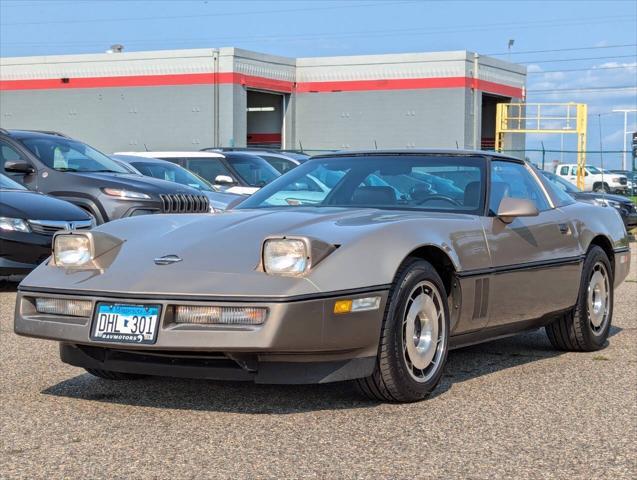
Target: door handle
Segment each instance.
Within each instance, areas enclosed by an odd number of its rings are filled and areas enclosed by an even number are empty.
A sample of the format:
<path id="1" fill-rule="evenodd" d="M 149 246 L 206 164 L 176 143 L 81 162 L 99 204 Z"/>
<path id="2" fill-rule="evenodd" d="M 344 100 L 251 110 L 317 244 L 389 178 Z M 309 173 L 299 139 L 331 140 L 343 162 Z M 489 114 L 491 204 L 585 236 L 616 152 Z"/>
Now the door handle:
<path id="1" fill-rule="evenodd" d="M 568 224 L 562 223 L 560 224 L 559 225 L 559 229 L 561 234 L 568 234 L 570 231 Z"/>

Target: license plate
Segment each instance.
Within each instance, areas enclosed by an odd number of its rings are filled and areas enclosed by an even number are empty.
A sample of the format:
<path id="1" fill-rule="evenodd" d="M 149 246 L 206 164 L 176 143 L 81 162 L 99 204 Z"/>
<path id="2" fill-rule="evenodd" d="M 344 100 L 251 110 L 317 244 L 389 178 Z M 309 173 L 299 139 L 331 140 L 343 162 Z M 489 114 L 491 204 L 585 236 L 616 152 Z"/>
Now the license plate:
<path id="1" fill-rule="evenodd" d="M 148 344 L 155 343 L 159 323 L 160 311 L 160 305 L 143 305 L 98 303 L 96 311 L 91 336 L 91 340 L 106 342 Z"/>

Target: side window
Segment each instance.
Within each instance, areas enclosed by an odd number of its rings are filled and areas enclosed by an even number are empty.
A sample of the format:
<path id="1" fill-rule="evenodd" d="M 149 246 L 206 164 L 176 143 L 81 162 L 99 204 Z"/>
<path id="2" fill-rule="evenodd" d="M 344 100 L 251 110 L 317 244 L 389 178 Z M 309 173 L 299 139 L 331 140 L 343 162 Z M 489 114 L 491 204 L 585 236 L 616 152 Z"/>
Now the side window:
<path id="1" fill-rule="evenodd" d="M 5 173 L 4 167 L 5 161 L 17 161 L 22 159 L 19 153 L 11 146 L 4 142 L 0 142 L 0 172 Z"/>
<path id="2" fill-rule="evenodd" d="M 282 174 L 287 172 L 295 167 L 294 163 L 288 160 L 282 158 L 265 155 L 258 155 L 263 158 L 278 171 Z"/>
<path id="3" fill-rule="evenodd" d="M 190 158 L 185 160 L 187 160 L 186 168 L 214 184 L 215 182 L 215 178 L 219 175 L 225 175 L 231 177 L 236 183 L 236 180 L 229 170 L 218 160 L 213 158 L 197 159 Z"/>
<path id="4" fill-rule="evenodd" d="M 571 170 L 571 175 L 577 175 L 577 167 L 572 167 Z"/>
<path id="5" fill-rule="evenodd" d="M 533 167 L 541 182 L 549 194 L 555 206 L 561 207 L 575 203 L 574 198 L 568 193 L 567 188 L 568 181 L 555 176 L 551 176 L 547 173 Z"/>
<path id="6" fill-rule="evenodd" d="M 136 162 L 138 163 L 131 163 L 131 165 L 135 168 L 141 173 L 146 176 L 154 177 L 157 178 L 161 178 L 155 176 L 150 168 L 146 165 L 142 163 Z"/>
<path id="7" fill-rule="evenodd" d="M 507 197 L 525 199 L 531 200 L 535 205 L 539 211 L 549 210 L 550 206 L 543 191 L 537 181 L 524 165 L 516 163 L 503 161 L 491 161 L 491 188 L 489 202 L 489 209 L 492 215 L 496 213 L 503 198 Z"/>
<path id="8" fill-rule="evenodd" d="M 567 166 L 563 166 L 562 168 L 561 166 L 560 174 L 564 176 L 568 175 L 569 171 L 569 167 Z"/>

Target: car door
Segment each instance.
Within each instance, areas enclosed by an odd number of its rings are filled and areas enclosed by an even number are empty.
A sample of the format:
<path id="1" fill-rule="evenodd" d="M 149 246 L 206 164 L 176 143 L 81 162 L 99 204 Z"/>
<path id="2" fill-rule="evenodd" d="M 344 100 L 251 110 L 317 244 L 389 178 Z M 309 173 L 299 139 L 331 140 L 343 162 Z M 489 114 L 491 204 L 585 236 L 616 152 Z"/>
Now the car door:
<path id="1" fill-rule="evenodd" d="M 555 207 L 533 171 L 524 163 L 497 159 L 490 161 L 489 216 L 482 218 L 492 264 L 489 293 L 489 314 L 488 327 L 496 326 L 538 318 L 548 313 L 568 308 L 573 305 L 579 285 L 580 263 L 580 253 L 574 224 L 561 209 Z M 505 223 L 496 216 L 501 200 L 506 197 L 521 198 L 532 201 L 539 212 L 537 216 L 515 218 L 511 223 Z"/>

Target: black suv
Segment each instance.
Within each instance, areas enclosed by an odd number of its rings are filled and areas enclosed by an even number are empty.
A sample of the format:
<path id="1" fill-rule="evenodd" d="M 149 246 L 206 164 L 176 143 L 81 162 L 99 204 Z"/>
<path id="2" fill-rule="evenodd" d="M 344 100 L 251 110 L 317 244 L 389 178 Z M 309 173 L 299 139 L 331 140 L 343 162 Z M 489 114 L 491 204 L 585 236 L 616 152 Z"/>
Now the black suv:
<path id="1" fill-rule="evenodd" d="M 194 188 L 170 182 L 132 174 L 114 160 L 85 144 L 59 133 L 51 132 L 0 129 L 0 171 L 30 189 L 62 198 L 81 207 L 95 218 L 97 224 L 120 218 L 155 213 L 208 213 L 210 209 L 208 198 Z"/>

